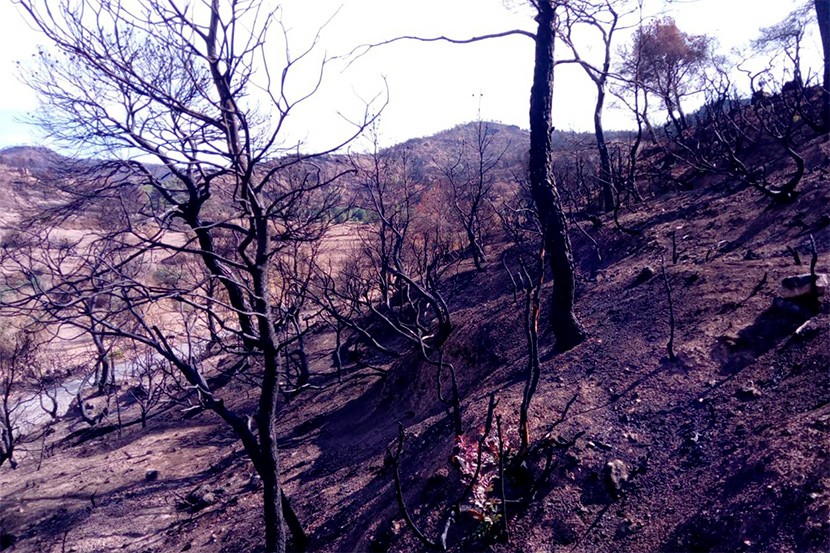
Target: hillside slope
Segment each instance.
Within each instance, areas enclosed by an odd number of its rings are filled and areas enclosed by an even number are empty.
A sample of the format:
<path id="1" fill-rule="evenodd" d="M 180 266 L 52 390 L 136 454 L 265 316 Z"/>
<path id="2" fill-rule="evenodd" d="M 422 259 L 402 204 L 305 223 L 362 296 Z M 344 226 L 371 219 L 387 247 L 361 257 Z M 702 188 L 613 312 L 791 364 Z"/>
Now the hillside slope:
<path id="1" fill-rule="evenodd" d="M 531 412 L 534 435 L 539 439 L 549 430 L 566 440 L 585 432 L 559 461 L 535 501 L 511 514 L 510 542 L 488 546 L 494 551 L 826 551 L 830 544 L 830 315 L 826 298 L 819 315 L 779 297 L 780 279 L 807 270 L 794 264 L 788 245 L 810 259 L 804 244 L 811 234 L 818 248 L 820 273 L 830 270 L 830 144 L 821 136 L 807 145 L 809 168 L 796 201 L 776 206 L 748 185 L 711 178 L 693 180 L 691 190 L 662 192 L 620 214 L 621 225 L 640 230 L 638 236 L 621 232 L 606 215 L 600 228 L 572 229 L 580 272 L 578 308 L 591 339 L 566 354 L 555 354 L 551 336 L 543 334 L 540 346 L 543 373 Z M 17 471 L 0 469 L 0 549 L 16 552 L 55 551 L 255 551 L 261 547 L 260 497 L 253 472 L 228 428 L 205 412 L 189 418 L 173 406 L 153 417 L 146 431 L 135 425 L 102 436 L 85 431 L 77 418 L 66 416 L 41 450 L 36 443 Z M 309 339 L 316 387 L 287 400 L 279 416 L 284 482 L 317 551 L 416 551 L 424 548 L 403 523 L 385 456 L 402 423 L 407 433 L 401 469 L 405 500 L 416 523 L 431 537 L 441 534 L 447 505 L 463 488 L 457 470 L 448 462 L 454 447 L 452 425 L 435 394 L 435 370 L 408 357 L 382 367 L 386 376 L 353 365 L 338 382 L 330 355 L 334 336 L 321 330 Z M 483 427 L 489 394 L 497 393 L 505 434 L 514 445 L 527 358 L 522 311 L 499 259 L 513 260 L 509 244 L 496 242 L 488 251 L 491 262 L 482 274 L 465 261 L 455 278 L 451 310 L 457 327 L 447 353 L 460 373 L 465 425 L 472 430 Z M 673 294 L 678 361 L 667 360 L 668 299 L 660 271 L 662 255 Z M 628 473 L 619 490 L 607 490 L 606 464 L 620 461 Z M 185 497 L 196 489 L 211 495 L 203 509 L 181 509 Z M 136 406 L 125 402 L 124 420 L 135 419 Z M 234 403 L 251 403 L 240 384 L 239 391 Z M 452 532 L 473 528 L 465 519 Z M 676 242 L 677 262 L 672 262 L 672 234 Z"/>

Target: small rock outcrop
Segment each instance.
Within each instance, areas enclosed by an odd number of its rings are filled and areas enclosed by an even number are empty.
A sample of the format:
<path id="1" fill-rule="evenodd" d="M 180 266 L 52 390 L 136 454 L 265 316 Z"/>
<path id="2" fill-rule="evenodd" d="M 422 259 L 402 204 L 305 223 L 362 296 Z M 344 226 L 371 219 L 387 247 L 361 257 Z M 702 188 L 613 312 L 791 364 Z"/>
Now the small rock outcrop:
<path id="1" fill-rule="evenodd" d="M 811 294 L 811 282 L 812 278 L 811 274 L 808 273 L 784 278 L 781 285 L 780 295 L 785 298 L 790 299 L 794 299 L 806 297 Z M 818 273 L 816 276 L 816 288 L 819 296 L 824 295 L 830 283 L 830 277 L 824 273 Z"/>
<path id="2" fill-rule="evenodd" d="M 629 478 L 629 471 L 627 466 L 621 459 L 616 459 L 607 463 L 604 468 L 605 482 L 607 488 L 612 497 L 617 498 L 621 496 L 623 488 Z"/>
<path id="3" fill-rule="evenodd" d="M 197 512 L 212 504 L 216 503 L 217 499 L 214 493 L 202 487 L 199 487 L 190 492 L 178 506 L 180 510 L 184 510 L 192 512 Z"/>
<path id="4" fill-rule="evenodd" d="M 631 284 L 631 287 L 635 287 L 640 285 L 644 283 L 653 278 L 656 273 L 654 269 L 649 266 L 645 266 L 635 277 Z"/>
<path id="5" fill-rule="evenodd" d="M 739 399 L 743 401 L 748 401 L 760 398 L 763 394 L 761 390 L 757 387 L 753 381 L 750 381 L 737 390 L 735 395 Z"/>

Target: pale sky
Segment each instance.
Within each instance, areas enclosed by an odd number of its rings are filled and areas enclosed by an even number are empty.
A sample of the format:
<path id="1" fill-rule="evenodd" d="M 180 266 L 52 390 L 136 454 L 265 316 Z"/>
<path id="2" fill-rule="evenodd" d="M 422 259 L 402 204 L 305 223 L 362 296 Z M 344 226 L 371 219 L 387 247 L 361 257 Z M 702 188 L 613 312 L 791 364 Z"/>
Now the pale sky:
<path id="1" fill-rule="evenodd" d="M 324 147 L 345 130 L 344 118 L 358 116 L 363 100 L 371 98 L 389 87 L 389 104 L 383 113 L 381 129 L 384 143 L 389 144 L 432 133 L 475 119 L 480 108 L 482 118 L 527 128 L 529 94 L 533 61 L 533 42 L 525 37 L 517 36 L 468 45 L 398 43 L 374 50 L 351 64 L 344 72 L 342 64 L 332 66 L 317 98 L 293 115 L 292 140 L 303 140 L 313 147 Z M 518 28 L 533 30 L 533 22 L 520 1 L 482 0 L 290 0 L 283 2 L 285 23 L 298 50 L 333 13 L 338 13 L 324 31 L 322 46 L 329 55 L 349 53 L 356 45 L 378 41 L 403 34 L 425 36 L 446 35 L 460 38 Z M 683 32 L 716 36 L 722 52 L 744 48 L 760 29 L 783 19 L 801 0 L 688 0 L 674 3 L 667 9 Z M 50 145 L 32 128 L 16 120 L 37 107 L 37 100 L 26 86 L 18 80 L 15 62 L 30 60 L 41 37 L 29 28 L 14 4 L 5 0 L 0 3 L 0 71 L 5 77 L 0 94 L 0 147 L 24 143 Z M 557 129 L 590 130 L 594 98 L 593 86 L 578 67 L 557 68 L 554 120 Z M 607 129 L 627 127 L 629 118 L 622 111 L 607 107 L 605 115 Z M 821 53 L 817 38 L 809 39 L 804 60 L 816 70 Z M 662 6 L 662 0 L 648 0 L 653 12 Z"/>

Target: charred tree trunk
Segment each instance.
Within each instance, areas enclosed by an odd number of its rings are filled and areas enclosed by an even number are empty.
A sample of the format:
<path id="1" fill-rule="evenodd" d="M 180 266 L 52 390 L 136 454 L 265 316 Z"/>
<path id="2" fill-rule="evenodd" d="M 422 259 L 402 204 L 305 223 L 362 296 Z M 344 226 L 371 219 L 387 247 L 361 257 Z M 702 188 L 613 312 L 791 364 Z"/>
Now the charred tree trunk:
<path id="1" fill-rule="evenodd" d="M 565 217 L 562 210 L 560 197 L 554 181 L 551 155 L 552 101 L 554 78 L 554 47 L 555 1 L 545 0 L 538 3 L 538 9 L 534 76 L 530 101 L 530 127 L 531 133 L 529 163 L 529 175 L 532 194 L 543 230 L 545 248 L 552 271 L 554 284 L 551 307 L 551 325 L 559 350 L 564 351 L 573 348 L 584 340 L 586 335 L 574 312 L 575 277 L 573 256 Z"/>
<path id="2" fill-rule="evenodd" d="M 266 543 L 266 551 L 283 553 L 286 549 L 286 538 L 282 508 L 282 493 L 279 472 L 279 455 L 277 441 L 275 420 L 279 385 L 279 349 L 269 315 L 271 311 L 267 288 L 265 284 L 268 280 L 268 264 L 265 258 L 265 248 L 270 237 L 266 221 L 258 231 L 259 233 L 258 270 L 253 274 L 257 297 L 257 308 L 261 346 L 263 355 L 264 373 L 257 414 L 260 454 L 258 470 L 263 483 L 263 501 Z"/>
<path id="3" fill-rule="evenodd" d="M 210 26 L 205 38 L 210 64 L 211 77 L 221 104 L 226 145 L 241 187 L 241 194 L 249 213 L 249 238 L 256 248 L 252 261 L 246 259 L 247 268 L 253 282 L 255 297 L 253 301 L 259 340 L 246 339 L 248 349 L 261 351 L 264 371 L 256 416 L 258 433 L 258 461 L 255 465 L 262 480 L 266 551 L 270 553 L 284 553 L 286 549 L 285 519 L 282 508 L 291 506 L 283 500 L 280 477 L 278 447 L 275 421 L 279 388 L 279 358 L 280 348 L 273 325 L 270 292 L 269 248 L 271 240 L 270 223 L 256 191 L 251 182 L 250 160 L 241 135 L 244 125 L 239 118 L 239 110 L 230 87 L 229 69 L 221 66 L 217 52 L 217 35 L 219 24 L 220 0 L 212 0 Z M 224 279 L 241 328 L 248 331 L 253 325 L 252 317 L 237 307 L 245 304 L 239 286 L 226 277 L 224 270 L 212 255 L 213 249 L 212 237 L 208 232 L 198 237 L 202 246 L 202 256 L 211 273 Z"/>
<path id="4" fill-rule="evenodd" d="M 538 278 L 534 280 L 523 264 L 522 271 L 528 284 L 525 294 L 525 327 L 528 346 L 528 371 L 520 411 L 519 429 L 521 442 L 520 441 L 519 457 L 526 455 L 529 449 L 530 443 L 529 412 L 530 404 L 537 388 L 541 372 L 538 345 L 538 324 L 540 308 L 539 296 L 544 280 L 544 249 L 541 249 L 536 268 L 539 274 Z"/>
<path id="5" fill-rule="evenodd" d="M 610 157 L 607 145 L 604 136 L 604 131 L 602 121 L 602 113 L 606 91 L 603 86 L 597 85 L 597 100 L 594 113 L 594 124 L 600 163 L 599 177 L 603 202 L 603 208 L 605 212 L 609 212 L 613 210 L 615 206 L 615 200 L 613 176 Z"/>
<path id="6" fill-rule="evenodd" d="M 14 425 L 11 417 L 12 407 L 10 404 L 10 400 L 13 384 L 13 379 L 11 375 L 7 375 L 6 379 L 2 382 L 2 398 L 0 398 L 0 467 L 7 461 L 8 461 L 12 469 L 17 469 L 17 464 L 14 457 L 15 438 L 14 435 Z"/>
<path id="7" fill-rule="evenodd" d="M 472 223 L 466 231 L 470 250 L 471 250 L 475 267 L 478 272 L 484 272 L 484 263 L 486 260 L 483 249 L 476 235 Z"/>
<path id="8" fill-rule="evenodd" d="M 818 22 L 823 50 L 823 89 L 822 112 L 822 119 L 825 131 L 830 130 L 830 0 L 814 0 L 816 13 Z"/>
<path id="9" fill-rule="evenodd" d="M 97 332 L 93 331 L 91 334 L 96 351 L 97 357 L 95 365 L 96 369 L 96 386 L 100 394 L 105 394 L 108 384 L 114 384 L 114 378 L 113 369 L 110 362 L 108 352 L 103 342 L 102 336 Z"/>
<path id="10" fill-rule="evenodd" d="M 301 327 L 299 319 L 299 313 L 294 313 L 290 318 L 291 324 L 294 329 L 297 342 L 297 347 L 293 354 L 296 359 L 296 368 L 298 372 L 298 379 L 295 386 L 298 390 L 308 385 L 310 378 L 310 372 L 308 364 L 308 358 L 305 349 L 305 345 L 304 334 Z"/>

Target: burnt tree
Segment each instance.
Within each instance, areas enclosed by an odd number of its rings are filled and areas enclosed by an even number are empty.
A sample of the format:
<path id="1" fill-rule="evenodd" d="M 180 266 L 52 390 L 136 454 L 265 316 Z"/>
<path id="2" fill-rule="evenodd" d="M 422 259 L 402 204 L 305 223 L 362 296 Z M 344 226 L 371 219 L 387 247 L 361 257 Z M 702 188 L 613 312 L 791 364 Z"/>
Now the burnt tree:
<path id="1" fill-rule="evenodd" d="M 530 100 L 530 129 L 529 182 L 532 196 L 537 209 L 543 234 L 544 252 L 551 267 L 554 283 L 551 306 L 551 325 L 559 351 L 571 349 L 583 341 L 587 335 L 574 312 L 575 290 L 575 268 L 567 224 L 553 172 L 552 155 L 552 105 L 554 82 L 554 54 L 557 2 L 553 0 L 541 0 L 533 3 L 538 11 L 533 83 Z"/>
<path id="2" fill-rule="evenodd" d="M 586 339 L 586 332 L 575 314 L 575 267 L 568 229 L 553 171 L 552 154 L 552 118 L 555 58 L 554 48 L 558 22 L 556 12 L 563 3 L 559 0 L 529 0 L 536 13 L 537 33 L 518 29 L 461 39 L 450 38 L 445 36 L 432 37 L 402 36 L 377 43 L 360 46 L 353 51 L 353 55 L 363 55 L 370 49 L 404 40 L 413 40 L 423 42 L 447 42 L 457 44 L 468 44 L 498 38 L 513 36 L 525 36 L 534 40 L 534 73 L 530 96 L 529 123 L 531 136 L 528 166 L 528 175 L 531 192 L 543 231 L 545 254 L 553 274 L 553 290 L 551 298 L 551 328 L 560 351 L 571 349 Z"/>
<path id="3" fill-rule="evenodd" d="M 73 247 L 74 264 L 62 265 L 63 273 L 47 275 L 40 286 L 20 290 L 10 308 L 27 309 L 46 307 L 56 325 L 73 316 L 79 302 L 106 295 L 114 301 L 96 303 L 103 309 L 90 314 L 99 332 L 148 347 L 186 380 L 200 404 L 231 425 L 261 479 L 266 551 L 284 552 L 287 546 L 285 526 L 290 526 L 296 548 L 304 548 L 306 537 L 281 485 L 277 429 L 283 355 L 297 341 L 291 330 L 293 313 L 284 301 L 286 294 L 303 293 L 301 284 L 286 281 L 279 268 L 282 256 L 305 255 L 295 244 L 312 244 L 322 238 L 338 203 L 331 184 L 344 173 L 317 160 L 349 143 L 368 124 L 370 107 L 357 120 L 354 132 L 313 153 L 287 137 L 285 120 L 320 87 L 324 66 L 312 61 L 319 36 L 309 37 L 307 47 L 296 53 L 275 12 L 258 1 L 179 3 L 156 0 L 135 0 L 128 9 L 120 3 L 81 0 L 53 5 L 45 0 L 19 0 L 18 5 L 51 45 L 40 52 L 39 67 L 26 76 L 46 108 L 42 124 L 59 140 L 95 154 L 97 160 L 75 166 L 76 174 L 65 174 L 54 182 L 64 211 L 52 210 L 53 221 L 105 210 L 113 221 Z M 202 354 L 210 347 L 221 355 L 239 356 L 256 366 L 256 408 L 251 416 L 230 408 L 206 375 L 210 368 Z M 169 287 L 148 280 L 158 259 L 169 259 L 174 267 L 189 259 L 199 270 Z M 107 243 L 114 257 L 102 267 L 93 267 L 95 248 Z M 158 311 L 182 317 L 181 324 L 159 328 Z M 312 77 L 298 86 L 294 81 L 300 65 L 312 63 Z M 115 306 L 131 320 L 130 326 L 118 325 L 110 315 Z"/>

